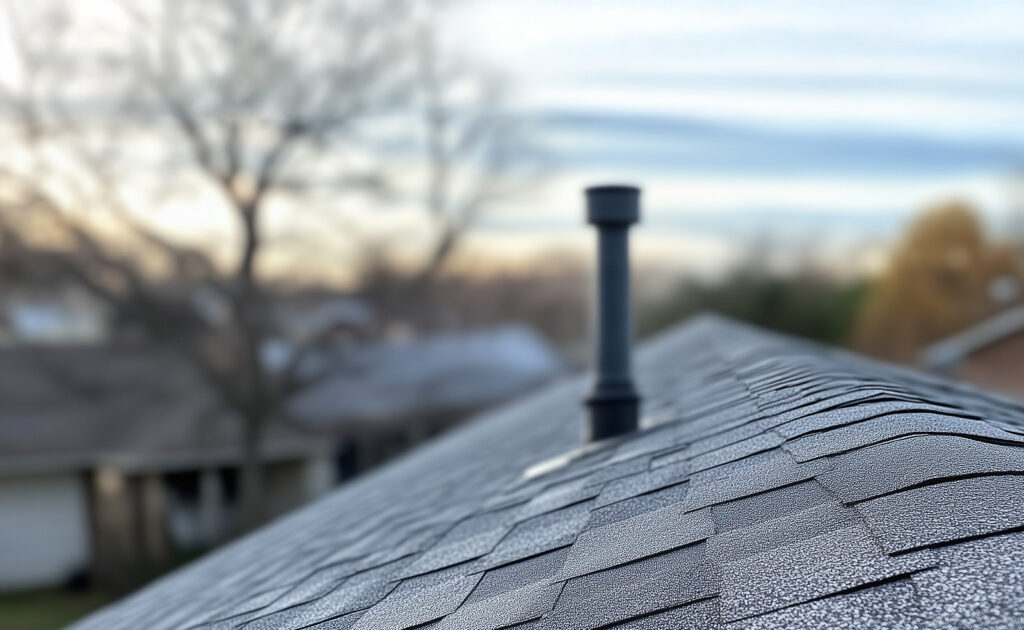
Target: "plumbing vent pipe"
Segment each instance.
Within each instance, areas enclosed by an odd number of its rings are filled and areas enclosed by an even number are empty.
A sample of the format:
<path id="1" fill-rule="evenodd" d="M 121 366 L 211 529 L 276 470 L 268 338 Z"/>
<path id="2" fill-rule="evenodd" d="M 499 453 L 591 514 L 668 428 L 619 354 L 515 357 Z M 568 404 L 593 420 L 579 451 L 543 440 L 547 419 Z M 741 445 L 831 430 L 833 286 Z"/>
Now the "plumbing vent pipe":
<path id="1" fill-rule="evenodd" d="M 614 185 L 593 187 L 586 189 L 587 221 L 597 227 L 598 243 L 598 259 L 596 280 L 595 351 L 595 374 L 593 391 L 586 401 L 589 411 L 587 440 L 596 441 L 635 431 L 638 425 L 639 398 L 634 387 L 631 360 L 632 336 L 628 239 L 629 228 L 639 220 L 639 188 Z"/>

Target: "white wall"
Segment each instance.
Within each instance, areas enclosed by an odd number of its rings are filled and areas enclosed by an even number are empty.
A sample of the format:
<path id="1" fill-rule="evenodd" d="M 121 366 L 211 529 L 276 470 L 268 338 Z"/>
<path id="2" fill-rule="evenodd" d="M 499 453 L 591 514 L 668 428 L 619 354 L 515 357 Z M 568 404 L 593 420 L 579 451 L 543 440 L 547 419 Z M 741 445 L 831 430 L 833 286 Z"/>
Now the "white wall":
<path id="1" fill-rule="evenodd" d="M 84 483 L 77 474 L 65 475 L 13 477 L 0 479 L 0 590 L 10 590 L 57 585 L 67 579 L 74 571 L 86 568 L 89 556 L 89 531 L 87 505 Z"/>

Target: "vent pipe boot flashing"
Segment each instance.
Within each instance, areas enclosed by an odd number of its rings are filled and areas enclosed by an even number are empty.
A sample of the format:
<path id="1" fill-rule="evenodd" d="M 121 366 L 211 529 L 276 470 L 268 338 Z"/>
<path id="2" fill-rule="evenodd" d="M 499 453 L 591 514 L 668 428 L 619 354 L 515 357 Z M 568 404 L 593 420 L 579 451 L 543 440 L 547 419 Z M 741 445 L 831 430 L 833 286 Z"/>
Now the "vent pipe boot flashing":
<path id="1" fill-rule="evenodd" d="M 634 387 L 631 363 L 632 328 L 630 310 L 630 272 L 628 242 L 628 232 L 631 225 L 639 220 L 639 188 L 627 186 L 600 186 L 586 189 L 587 221 L 596 226 L 598 233 L 598 257 L 596 294 L 595 349 L 596 371 L 593 392 L 585 402 L 590 409 L 587 440 L 595 441 L 635 431 L 638 425 L 639 398 Z"/>

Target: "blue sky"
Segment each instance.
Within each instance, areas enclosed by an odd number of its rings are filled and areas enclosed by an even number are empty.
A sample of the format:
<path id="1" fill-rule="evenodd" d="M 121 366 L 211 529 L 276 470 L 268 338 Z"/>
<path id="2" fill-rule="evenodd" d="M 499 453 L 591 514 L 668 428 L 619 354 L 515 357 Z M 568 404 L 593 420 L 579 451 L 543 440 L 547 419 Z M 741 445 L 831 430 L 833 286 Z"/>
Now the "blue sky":
<path id="1" fill-rule="evenodd" d="M 680 264 L 717 266 L 742 247 L 744 236 L 757 232 L 814 241 L 835 252 L 877 255 L 914 213 L 927 203 L 955 196 L 977 202 L 991 226 L 998 226 L 1010 209 L 1009 176 L 1024 163 L 1024 3 L 996 2 L 819 1 L 519 0 L 473 0 L 459 9 L 451 26 L 454 45 L 506 71 L 515 85 L 516 105 L 536 121 L 559 166 L 558 174 L 528 203 L 504 208 L 490 219 L 480 237 L 545 246 L 548 242 L 580 240 L 578 189 L 587 183 L 611 180 L 641 183 L 646 192 L 646 230 L 637 233 L 639 255 L 656 259 L 677 254 Z"/>

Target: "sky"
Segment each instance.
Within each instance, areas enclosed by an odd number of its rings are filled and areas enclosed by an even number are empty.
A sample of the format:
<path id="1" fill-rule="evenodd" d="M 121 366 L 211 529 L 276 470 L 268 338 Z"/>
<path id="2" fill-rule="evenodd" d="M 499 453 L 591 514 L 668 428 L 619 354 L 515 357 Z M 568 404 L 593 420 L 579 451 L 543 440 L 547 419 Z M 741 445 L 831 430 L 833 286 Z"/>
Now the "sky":
<path id="1" fill-rule="evenodd" d="M 453 3 L 443 28 L 450 48 L 503 74 L 508 80 L 513 111 L 531 123 L 555 170 L 523 195 L 487 214 L 460 251 L 468 269 L 486 270 L 512 261 L 541 262 L 552 249 L 588 254 L 593 235 L 583 220 L 582 188 L 599 183 L 633 183 L 644 187 L 644 219 L 632 238 L 637 261 L 685 273 L 721 274 L 757 242 L 769 242 L 798 259 L 810 256 L 834 271 L 854 274 L 881 269 L 888 251 L 912 217 L 930 204 L 958 197 L 977 205 L 991 233 L 1004 234 L 1013 210 L 1024 205 L 1024 154 L 1024 2 L 871 0 L 463 0 Z M 222 244 L 233 231 L 233 218 L 206 211 L 219 200 L 186 196 L 151 219 L 175 233 Z M 405 241 L 424 231 L 416 212 L 380 213 L 353 203 L 354 215 Z M 285 206 L 268 221 L 275 234 L 299 229 L 297 215 Z M 306 250 L 281 248 L 279 267 L 289 270 L 306 263 Z M 82 12 L 104 20 L 116 13 L 110 0 L 92 0 Z M 0 75 L 9 70 L 0 54 Z M 329 199 L 332 208 L 348 204 Z"/>
<path id="2" fill-rule="evenodd" d="M 558 169 L 530 198 L 493 212 L 476 236 L 477 245 L 526 251 L 585 241 L 580 190 L 592 183 L 627 182 L 644 186 L 645 220 L 634 236 L 638 258 L 671 262 L 684 269 L 713 272 L 734 260 L 755 237 L 815 249 L 829 264 L 871 269 L 908 220 L 928 204 L 958 196 L 977 204 L 992 232 L 1003 231 L 1015 202 L 1012 177 L 1024 164 L 1024 3 L 981 0 L 966 2 L 857 1 L 471 0 L 457 9 L 448 26 L 452 44 L 508 75 L 518 110 L 534 122 Z"/>

